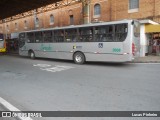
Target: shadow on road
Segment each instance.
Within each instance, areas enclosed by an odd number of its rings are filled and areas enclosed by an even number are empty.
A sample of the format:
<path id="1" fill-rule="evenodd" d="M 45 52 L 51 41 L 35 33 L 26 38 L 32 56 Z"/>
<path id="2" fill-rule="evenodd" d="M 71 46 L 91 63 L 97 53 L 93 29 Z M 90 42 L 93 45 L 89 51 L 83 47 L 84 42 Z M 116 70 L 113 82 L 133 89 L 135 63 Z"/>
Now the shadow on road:
<path id="1" fill-rule="evenodd" d="M 100 66 L 104 66 L 108 67 L 106 66 L 120 67 L 130 67 L 137 66 L 135 64 L 131 64 L 131 62 L 118 62 L 120 63 L 114 62 L 86 62 L 83 64 L 82 65 Z M 66 60 L 60 59 L 46 58 L 37 58 L 32 60 L 39 60 L 53 62 L 64 63 L 75 64 L 73 60 Z M 20 57 L 19 58 L 31 60 L 29 57 L 16 55 L 7 55 L 9 56 L 18 57 L 16 58 Z"/>

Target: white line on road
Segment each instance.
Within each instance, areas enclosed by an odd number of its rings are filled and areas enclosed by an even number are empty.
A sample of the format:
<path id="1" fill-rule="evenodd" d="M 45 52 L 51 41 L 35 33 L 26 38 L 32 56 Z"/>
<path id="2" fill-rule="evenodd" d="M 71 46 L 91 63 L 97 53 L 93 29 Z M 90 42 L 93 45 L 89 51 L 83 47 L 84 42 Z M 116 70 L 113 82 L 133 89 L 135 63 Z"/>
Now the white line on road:
<path id="1" fill-rule="evenodd" d="M 42 64 L 33 64 L 34 67 L 38 67 L 42 70 L 50 72 L 58 72 L 66 70 L 73 68 L 75 67 L 69 66 L 56 65 Z"/>
<path id="2" fill-rule="evenodd" d="M 2 98 L 0 96 L 0 104 L 4 106 L 4 107 L 10 111 L 16 111 L 20 112 L 20 110 L 15 107 L 11 104 Z M 29 117 L 24 117 L 16 116 L 21 120 L 34 120 Z"/>

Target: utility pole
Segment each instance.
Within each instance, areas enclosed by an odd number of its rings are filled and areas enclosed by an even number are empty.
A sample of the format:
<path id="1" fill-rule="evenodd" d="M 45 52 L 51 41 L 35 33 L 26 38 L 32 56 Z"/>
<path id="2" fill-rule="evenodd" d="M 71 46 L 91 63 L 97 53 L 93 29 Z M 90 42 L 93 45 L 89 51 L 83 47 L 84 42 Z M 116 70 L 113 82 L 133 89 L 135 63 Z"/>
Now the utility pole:
<path id="1" fill-rule="evenodd" d="M 110 0 L 110 21 L 112 21 L 112 0 Z"/>
<path id="2" fill-rule="evenodd" d="M 37 20 L 36 22 L 37 16 L 37 12 L 35 8 L 34 10 L 34 15 L 33 13 L 34 17 L 34 29 L 36 29 L 36 28 Z"/>
<path id="3" fill-rule="evenodd" d="M 41 7 L 41 13 L 40 11 L 41 17 L 41 28 L 45 28 L 45 24 L 44 26 L 45 22 L 45 13 L 43 9 L 43 7 Z"/>
<path id="4" fill-rule="evenodd" d="M 6 19 L 4 19 L 4 22 L 5 26 L 4 24 L 5 28 L 5 39 L 9 38 L 8 37 L 7 32 L 7 26 Z"/>
<path id="5" fill-rule="evenodd" d="M 90 18 L 91 20 L 90 15 L 90 0 L 81 0 L 82 4 L 83 18 L 83 24 L 87 24 L 90 23 Z"/>

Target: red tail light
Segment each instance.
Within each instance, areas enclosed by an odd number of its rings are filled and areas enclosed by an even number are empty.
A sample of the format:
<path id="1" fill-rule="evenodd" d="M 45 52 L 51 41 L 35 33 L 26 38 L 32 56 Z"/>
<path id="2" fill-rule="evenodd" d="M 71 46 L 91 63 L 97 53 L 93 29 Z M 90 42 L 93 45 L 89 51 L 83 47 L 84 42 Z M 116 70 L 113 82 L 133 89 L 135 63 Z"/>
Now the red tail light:
<path id="1" fill-rule="evenodd" d="M 135 45 L 136 44 L 132 43 L 132 54 L 135 55 Z"/>

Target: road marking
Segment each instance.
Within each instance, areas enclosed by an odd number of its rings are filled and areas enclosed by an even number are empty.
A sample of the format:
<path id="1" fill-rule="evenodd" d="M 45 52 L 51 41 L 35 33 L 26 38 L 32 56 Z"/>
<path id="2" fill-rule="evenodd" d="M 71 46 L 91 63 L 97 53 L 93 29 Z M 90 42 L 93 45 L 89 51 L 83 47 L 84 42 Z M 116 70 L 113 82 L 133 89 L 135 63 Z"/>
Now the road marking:
<path id="1" fill-rule="evenodd" d="M 21 112 L 19 109 L 15 107 L 11 104 L 2 98 L 0 96 L 0 104 L 6 108 L 7 110 L 12 111 L 16 111 Z M 29 117 L 24 117 L 16 116 L 21 120 L 34 120 Z"/>
<path id="2" fill-rule="evenodd" d="M 50 72 L 58 72 L 66 70 L 73 68 L 75 67 L 69 66 L 55 65 L 41 64 L 35 64 L 33 66 L 35 67 L 39 67 L 41 71 L 42 70 Z"/>
<path id="3" fill-rule="evenodd" d="M 46 64 L 35 64 L 32 66 L 44 67 L 50 67 L 52 65 Z"/>

